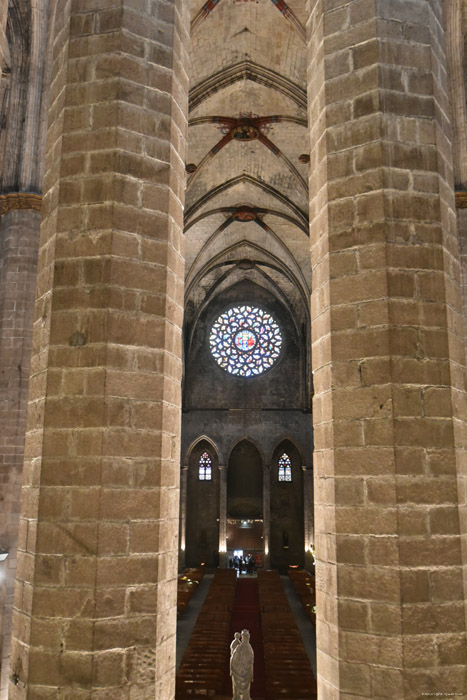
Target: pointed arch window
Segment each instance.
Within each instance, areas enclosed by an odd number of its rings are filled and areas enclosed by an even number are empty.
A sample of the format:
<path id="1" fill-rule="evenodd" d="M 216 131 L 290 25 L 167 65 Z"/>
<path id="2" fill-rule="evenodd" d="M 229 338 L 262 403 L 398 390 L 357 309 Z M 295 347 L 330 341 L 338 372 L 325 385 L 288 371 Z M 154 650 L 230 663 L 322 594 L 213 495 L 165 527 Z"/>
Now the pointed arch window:
<path id="1" fill-rule="evenodd" d="M 279 459 L 278 464 L 278 481 L 291 482 L 292 480 L 292 475 L 291 462 L 290 458 L 287 453 L 283 453 Z"/>
<path id="2" fill-rule="evenodd" d="M 212 480 L 212 461 L 208 453 L 204 452 L 201 456 L 199 460 L 199 465 L 198 470 L 199 480 L 203 480 L 205 481 Z"/>

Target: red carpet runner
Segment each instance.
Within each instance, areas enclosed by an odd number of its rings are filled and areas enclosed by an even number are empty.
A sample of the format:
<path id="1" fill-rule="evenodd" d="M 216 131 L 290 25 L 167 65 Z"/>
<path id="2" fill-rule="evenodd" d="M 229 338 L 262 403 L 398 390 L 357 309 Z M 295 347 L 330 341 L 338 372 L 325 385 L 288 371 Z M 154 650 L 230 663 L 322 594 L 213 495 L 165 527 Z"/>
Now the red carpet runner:
<path id="1" fill-rule="evenodd" d="M 244 629 L 248 629 L 250 633 L 250 642 L 254 651 L 254 677 L 251 689 L 251 698 L 257 700 L 265 698 L 265 680 L 264 655 L 261 629 L 259 600 L 257 578 L 238 578 L 231 620 L 231 640 L 236 632 L 240 632 Z M 230 676 L 228 676 L 224 692 L 228 696 L 232 694 L 232 689 Z"/>

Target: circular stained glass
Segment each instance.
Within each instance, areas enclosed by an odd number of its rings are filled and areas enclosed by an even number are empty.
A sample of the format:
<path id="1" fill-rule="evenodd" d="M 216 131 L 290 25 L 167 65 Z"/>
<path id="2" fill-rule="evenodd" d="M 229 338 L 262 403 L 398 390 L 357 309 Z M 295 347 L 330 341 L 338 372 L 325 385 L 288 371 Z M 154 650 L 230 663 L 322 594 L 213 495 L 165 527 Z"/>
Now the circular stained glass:
<path id="1" fill-rule="evenodd" d="M 279 357 L 282 344 L 282 337 L 279 326 L 270 314 L 260 308 L 247 305 L 242 305 L 230 309 L 221 315 L 212 326 L 209 340 L 211 352 L 220 367 L 233 375 L 244 377 L 249 377 L 261 374 L 272 366 Z"/>
<path id="2" fill-rule="evenodd" d="M 241 330 L 236 333 L 234 337 L 234 342 L 236 347 L 241 351 L 246 352 L 254 348 L 256 344 L 256 336 L 252 331 L 248 330 Z"/>

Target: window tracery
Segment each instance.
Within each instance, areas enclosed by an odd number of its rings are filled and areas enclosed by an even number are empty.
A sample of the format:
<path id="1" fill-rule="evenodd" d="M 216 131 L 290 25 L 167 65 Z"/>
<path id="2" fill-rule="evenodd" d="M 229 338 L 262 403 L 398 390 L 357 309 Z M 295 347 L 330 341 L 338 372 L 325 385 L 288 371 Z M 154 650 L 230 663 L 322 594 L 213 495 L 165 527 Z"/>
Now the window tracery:
<path id="1" fill-rule="evenodd" d="M 204 452 L 201 456 L 199 460 L 198 470 L 198 474 L 199 480 L 203 480 L 205 481 L 212 480 L 212 461 L 208 453 Z"/>
<path id="2" fill-rule="evenodd" d="M 279 459 L 278 464 L 278 481 L 284 481 L 291 482 L 292 480 L 291 460 L 287 453 L 283 453 Z"/>
<path id="3" fill-rule="evenodd" d="M 221 368 L 233 375 L 243 377 L 251 377 L 262 373 L 272 367 L 279 357 L 282 344 L 282 336 L 279 326 L 269 313 L 257 307 L 248 305 L 244 305 L 231 308 L 219 316 L 211 329 L 209 341 L 211 353 Z"/>

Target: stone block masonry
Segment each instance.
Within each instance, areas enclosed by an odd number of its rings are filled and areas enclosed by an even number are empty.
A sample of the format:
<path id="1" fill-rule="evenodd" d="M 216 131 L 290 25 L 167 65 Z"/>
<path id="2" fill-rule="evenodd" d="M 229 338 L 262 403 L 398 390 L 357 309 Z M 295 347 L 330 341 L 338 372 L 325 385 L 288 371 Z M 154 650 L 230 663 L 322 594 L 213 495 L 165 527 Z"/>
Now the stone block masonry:
<path id="1" fill-rule="evenodd" d="M 183 0 L 68 0 L 50 5 L 51 69 L 36 59 L 44 44 L 45 3 L 26 3 L 7 39 L 4 19 L 18 4 L 0 0 L 0 47 L 18 76 L 7 122 L 12 158 L 5 158 L 0 203 L 0 372 L 1 540 L 10 549 L 9 574 L 14 568 L 26 396 L 30 384 L 8 700 L 174 700 L 174 687 L 183 261 L 182 238 L 185 162 L 197 165 L 220 134 L 193 124 L 193 151 L 185 158 L 189 9 L 194 19 L 202 4 Z M 301 123 L 275 122 L 271 139 L 304 176 L 304 58 L 307 51 L 310 137 L 310 236 L 313 273 L 312 311 L 314 487 L 305 489 L 309 508 L 314 490 L 316 511 L 306 530 L 317 551 L 319 700 L 419 700 L 424 693 L 466 696 L 466 446 L 461 278 L 454 205 L 442 0 L 289 0 L 291 14 L 282 17 L 270 0 L 236 3 L 223 0 L 194 29 L 191 72 L 194 118 L 236 114 L 295 115 Z M 204 218 L 187 229 L 187 260 L 190 267 L 230 206 L 293 212 L 293 219 L 306 220 L 307 194 L 284 162 L 260 144 L 233 143 L 221 150 L 188 191 L 189 208 Z M 188 315 L 227 289 L 218 262 L 237 268 L 230 278 L 253 284 L 269 254 L 282 264 L 270 277 L 280 297 L 300 306 L 275 279 L 308 273 L 305 235 L 281 215 L 271 228 L 280 236 L 268 247 L 269 212 L 264 227 L 235 221 L 198 260 L 211 266 L 186 303 Z M 41 105 L 50 99 L 34 329 L 30 335 L 39 211 L 18 211 L 12 201 L 42 187 Z M 250 420 L 249 434 L 283 433 L 284 426 L 272 411 L 268 420 Z M 297 325 L 296 357 L 306 358 L 309 333 L 305 303 Z M 227 457 L 230 437 L 252 413 L 242 403 L 245 417 L 229 418 L 222 437 Z M 466 266 L 465 221 L 460 209 L 461 263 Z M 24 65 L 13 56 L 11 35 L 22 40 Z M 210 429 L 224 419 L 206 410 L 202 419 Z M 186 414 L 186 425 L 198 436 L 201 418 Z M 219 206 L 211 233 L 204 213 Z M 308 413 L 288 424 L 305 427 L 308 436 Z M 308 15 L 307 49 L 299 30 Z M 225 532 L 220 526 L 219 549 L 225 549 Z M 0 595 L 12 601 L 9 582 Z M 6 698 L 4 663 L 1 698 Z"/>
<path id="2" fill-rule="evenodd" d="M 310 215 L 313 277 L 312 316 L 314 384 L 315 486 L 315 528 L 317 553 L 319 698 L 389 698 L 414 700 L 424 693 L 467 694 L 465 667 L 460 655 L 445 653 L 448 646 L 466 658 L 462 536 L 459 506 L 464 505 L 466 439 L 462 315 L 441 2 L 384 0 L 310 0 L 309 7 L 309 119 L 311 135 Z"/>
<path id="3" fill-rule="evenodd" d="M 0 580 L 2 615 L 2 633 L 1 697 L 6 697 L 7 692 L 11 630 L 11 615 L 13 596 L 22 469 L 24 457 L 24 440 L 29 380 L 32 327 L 40 215 L 38 211 L 12 209 L 0 217 L 0 490 L 1 511 L 0 516 L 0 549 L 9 552 L 8 558 L 1 564 Z"/>
<path id="4" fill-rule="evenodd" d="M 11 700 L 58 698 L 126 700 L 136 698 L 173 698 L 175 647 L 181 351 L 181 326 L 183 311 L 183 251 L 181 245 L 187 94 L 186 53 L 189 20 L 187 3 L 160 0 L 88 2 L 65 2 L 55 21 L 43 210 L 31 368 L 28 422 L 9 691 Z"/>

